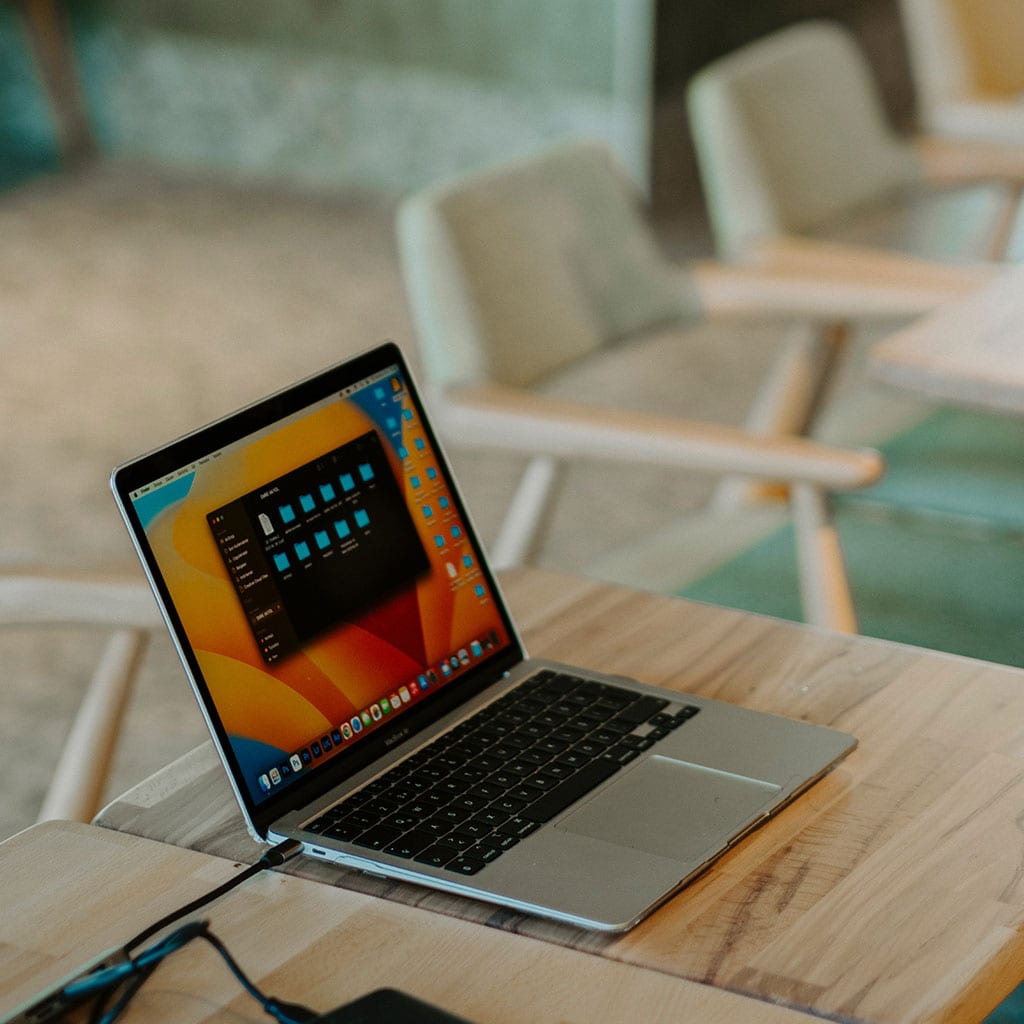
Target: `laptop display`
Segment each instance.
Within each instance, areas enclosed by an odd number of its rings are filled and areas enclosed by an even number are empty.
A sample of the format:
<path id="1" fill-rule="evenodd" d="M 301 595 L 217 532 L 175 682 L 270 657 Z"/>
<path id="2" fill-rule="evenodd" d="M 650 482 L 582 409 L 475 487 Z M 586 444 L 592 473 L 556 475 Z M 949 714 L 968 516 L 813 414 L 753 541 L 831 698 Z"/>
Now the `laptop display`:
<path id="1" fill-rule="evenodd" d="M 234 439 L 228 425 L 222 447 L 193 453 L 185 441 L 180 450 L 185 461 L 153 480 L 136 483 L 126 495 L 179 619 L 249 801 L 258 806 L 388 727 L 509 645 L 511 636 L 471 529 L 400 366 L 394 362 L 348 382 L 254 435 Z"/>

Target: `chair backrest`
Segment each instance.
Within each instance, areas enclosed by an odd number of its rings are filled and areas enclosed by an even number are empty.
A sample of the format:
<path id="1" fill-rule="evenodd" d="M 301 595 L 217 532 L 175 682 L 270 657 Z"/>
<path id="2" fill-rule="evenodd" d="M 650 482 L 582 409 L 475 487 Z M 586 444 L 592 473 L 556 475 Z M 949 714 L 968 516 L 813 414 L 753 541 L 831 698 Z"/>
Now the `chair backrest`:
<path id="1" fill-rule="evenodd" d="M 925 123 L 929 123 L 931 112 L 944 103 L 972 97 L 1019 98 L 1024 90 L 1024 3 L 1019 0 L 901 0 L 901 10 L 911 58 L 911 66 Z"/>
<path id="2" fill-rule="evenodd" d="M 571 141 L 537 155 L 431 187 L 406 199 L 398 213 L 398 237 L 407 294 L 417 330 L 428 385 L 435 388 L 460 383 L 490 383 L 524 387 L 609 343 L 655 325 L 674 321 L 693 311 L 696 301 L 687 291 L 684 277 L 662 260 L 641 213 L 638 195 L 603 145 Z"/>
<path id="3" fill-rule="evenodd" d="M 784 233 L 802 233 L 891 193 L 920 177 L 912 148 L 891 129 L 869 67 L 851 36 L 837 24 L 805 22 L 766 37 L 702 69 L 688 87 L 689 115 L 711 220 L 720 252 L 735 256 L 754 238 Z"/>

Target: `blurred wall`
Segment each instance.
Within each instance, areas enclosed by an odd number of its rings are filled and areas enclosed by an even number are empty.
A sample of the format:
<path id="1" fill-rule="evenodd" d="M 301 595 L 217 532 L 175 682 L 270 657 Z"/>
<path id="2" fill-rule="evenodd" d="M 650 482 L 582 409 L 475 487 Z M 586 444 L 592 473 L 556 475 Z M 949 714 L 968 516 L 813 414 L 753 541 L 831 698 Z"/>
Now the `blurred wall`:
<path id="1" fill-rule="evenodd" d="M 787 23 L 807 17 L 827 17 L 846 24 L 866 48 L 895 121 L 905 126 L 913 115 L 907 63 L 895 0 L 62 0 L 71 22 L 79 71 L 94 126 L 104 152 L 191 168 L 318 185 L 403 190 L 463 168 L 531 149 L 556 137 L 584 134 L 607 139 L 664 212 L 700 201 L 685 115 L 684 90 L 691 75 L 710 60 Z M 0 2 L 0 185 L 15 172 L 57 165 L 46 109 L 13 8 Z"/>
<path id="2" fill-rule="evenodd" d="M 638 176 L 646 177 L 650 130 L 653 0 L 91 0 L 73 6 L 75 37 L 89 103 L 107 151 L 187 166 L 248 172 L 307 183 L 339 183 L 402 190 L 461 168 L 532 148 L 549 139 L 580 133 L 607 139 Z"/>

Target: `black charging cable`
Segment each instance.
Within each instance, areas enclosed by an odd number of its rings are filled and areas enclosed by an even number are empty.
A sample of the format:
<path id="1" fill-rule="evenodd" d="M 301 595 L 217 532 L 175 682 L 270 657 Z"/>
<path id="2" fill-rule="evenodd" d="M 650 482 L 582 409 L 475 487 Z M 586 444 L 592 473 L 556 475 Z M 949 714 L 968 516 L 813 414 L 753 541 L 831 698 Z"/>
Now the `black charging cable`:
<path id="1" fill-rule="evenodd" d="M 96 998 L 89 1018 L 90 1024 L 113 1024 L 142 986 L 165 958 L 195 939 L 201 938 L 214 947 L 245 990 L 280 1024 L 307 1024 L 318 1019 L 320 1015 L 306 1007 L 273 999 L 264 995 L 244 973 L 223 944 L 210 930 L 207 921 L 190 922 L 140 952 L 134 953 L 140 946 L 175 922 L 207 905 L 264 870 L 280 866 L 301 852 L 302 844 L 295 840 L 287 840 L 272 848 L 257 862 L 216 888 L 167 915 L 140 932 L 122 947 L 124 960 L 113 965 L 100 968 L 64 986 L 61 994 L 65 1006 L 79 1004 L 92 997 Z"/>

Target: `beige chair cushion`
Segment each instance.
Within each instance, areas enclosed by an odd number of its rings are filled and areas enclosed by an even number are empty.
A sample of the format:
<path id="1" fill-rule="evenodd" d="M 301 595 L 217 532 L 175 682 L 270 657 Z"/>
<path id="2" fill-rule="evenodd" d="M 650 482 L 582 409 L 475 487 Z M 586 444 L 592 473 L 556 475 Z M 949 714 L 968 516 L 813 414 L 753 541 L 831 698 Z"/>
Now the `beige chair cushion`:
<path id="1" fill-rule="evenodd" d="M 740 425 L 779 354 L 790 328 L 784 323 L 763 324 L 717 320 L 680 328 L 656 330 L 600 350 L 574 366 L 561 369 L 540 382 L 537 389 L 547 394 L 592 405 L 625 408 L 692 419 Z"/>
<path id="2" fill-rule="evenodd" d="M 952 263 L 990 260 L 1004 213 L 1013 201 L 1013 193 L 1009 186 L 993 183 L 960 188 L 930 189 L 920 185 L 907 186 L 886 198 L 848 211 L 841 216 L 819 224 L 807 234 L 821 239 L 871 247 L 893 249 L 918 257 Z"/>
<path id="3" fill-rule="evenodd" d="M 458 287 L 449 289 L 449 307 L 466 325 L 465 351 L 457 366 L 450 356 L 452 337 L 432 338 L 428 329 L 420 339 L 430 374 L 436 384 L 485 378 L 508 386 L 527 386 L 614 340 L 660 324 L 679 323 L 697 313 L 697 302 L 685 275 L 670 267 L 657 252 L 631 187 L 602 146 L 574 142 L 554 150 L 542 160 L 523 161 L 457 181 L 413 200 L 424 214 L 419 220 L 406 209 L 400 221 L 400 235 L 406 266 L 443 262 Z M 432 233 L 425 213 L 432 211 Z M 418 316 L 418 323 L 429 324 L 429 318 Z"/>
<path id="4" fill-rule="evenodd" d="M 783 233 L 799 233 L 891 193 L 915 180 L 920 174 L 912 149 L 891 130 L 865 60 L 845 31 L 825 22 L 806 22 L 763 39 L 708 66 L 695 77 L 687 91 L 691 121 L 711 217 L 720 248 L 727 253 L 739 252 L 750 238 Z"/>

